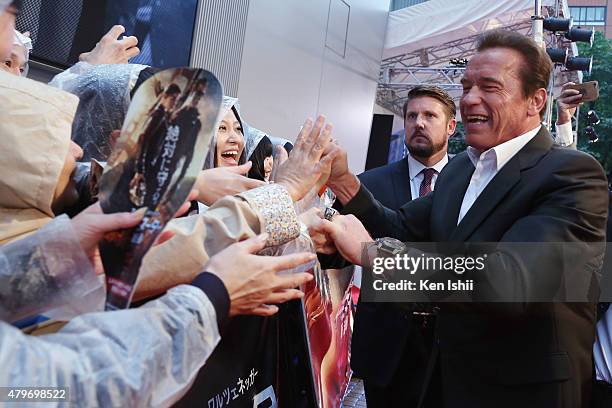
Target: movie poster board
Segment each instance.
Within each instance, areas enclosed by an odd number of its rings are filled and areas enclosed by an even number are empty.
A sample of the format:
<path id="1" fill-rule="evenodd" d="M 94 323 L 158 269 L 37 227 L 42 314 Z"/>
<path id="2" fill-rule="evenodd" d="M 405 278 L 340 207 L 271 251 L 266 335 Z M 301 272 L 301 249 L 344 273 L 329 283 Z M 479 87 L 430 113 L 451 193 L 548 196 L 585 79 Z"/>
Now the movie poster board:
<path id="1" fill-rule="evenodd" d="M 107 297 L 106 308 L 110 310 L 127 308 L 130 303 L 142 259 L 161 231 L 187 198 L 207 154 L 222 100 L 222 88 L 217 79 L 209 72 L 202 69 L 177 68 L 162 71 L 145 81 L 135 93 L 118 140 L 100 180 L 99 193 L 101 207 L 105 213 L 140 211 L 145 212 L 142 222 L 135 228 L 108 233 L 100 243 L 100 252 L 107 278 Z"/>

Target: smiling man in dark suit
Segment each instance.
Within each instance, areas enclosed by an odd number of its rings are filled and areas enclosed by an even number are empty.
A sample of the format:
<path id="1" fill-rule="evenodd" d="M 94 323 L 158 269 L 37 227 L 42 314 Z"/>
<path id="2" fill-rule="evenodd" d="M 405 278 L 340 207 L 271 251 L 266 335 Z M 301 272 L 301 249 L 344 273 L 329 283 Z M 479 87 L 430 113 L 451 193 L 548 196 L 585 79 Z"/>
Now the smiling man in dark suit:
<path id="1" fill-rule="evenodd" d="M 529 299 L 544 278 L 563 279 L 562 270 L 570 270 L 589 281 L 601 265 L 604 249 L 608 201 L 607 184 L 603 169 L 592 157 L 582 152 L 554 147 L 550 134 L 541 125 L 541 116 L 545 109 L 552 64 L 545 51 L 529 38 L 518 33 L 496 30 L 484 33 L 462 79 L 463 89 L 460 105 L 469 150 L 456 156 L 439 175 L 434 192 L 412 201 L 395 211 L 382 206 L 348 169 L 345 152 L 336 152 L 329 184 L 344 206 L 343 213 L 357 216 L 337 216 L 333 223 L 322 220 L 319 229 L 330 237 L 344 257 L 355 263 L 361 263 L 361 242 L 370 239 L 363 226 L 374 236 L 386 236 L 412 242 L 495 242 L 504 247 L 514 243 L 564 243 L 567 250 L 578 247 L 582 250 L 575 257 L 564 257 L 552 247 L 538 246 L 537 250 L 518 252 L 497 252 L 487 260 L 486 273 L 472 272 L 479 286 L 496 285 L 500 277 L 510 284 L 496 293 L 510 298 Z M 449 408 L 530 407 L 589 407 L 591 398 L 592 354 L 595 323 L 595 303 L 531 303 L 523 301 L 514 303 L 442 303 L 437 318 L 436 337 L 439 353 L 436 363 L 441 373 L 441 388 L 433 390 L 444 398 L 441 406 Z M 559 265 L 559 270 L 541 266 L 547 264 Z"/>
<path id="2" fill-rule="evenodd" d="M 381 303 L 371 303 L 360 301 L 357 310 L 352 341 L 351 366 L 364 381 L 367 404 L 371 408 L 393 406 L 417 406 L 433 341 L 433 316 L 421 312 L 415 313 L 399 310 L 391 304 Z M 448 162 L 448 138 L 454 133 L 456 125 L 456 108 L 453 99 L 441 88 L 430 86 L 417 86 L 408 93 L 403 109 L 406 143 L 409 153 L 407 157 L 399 161 L 367 171 L 358 176 L 361 182 L 381 204 L 388 208 L 396 210 L 413 199 L 426 195 L 433 190 L 438 175 Z M 394 332 L 389 336 L 389 330 Z"/>

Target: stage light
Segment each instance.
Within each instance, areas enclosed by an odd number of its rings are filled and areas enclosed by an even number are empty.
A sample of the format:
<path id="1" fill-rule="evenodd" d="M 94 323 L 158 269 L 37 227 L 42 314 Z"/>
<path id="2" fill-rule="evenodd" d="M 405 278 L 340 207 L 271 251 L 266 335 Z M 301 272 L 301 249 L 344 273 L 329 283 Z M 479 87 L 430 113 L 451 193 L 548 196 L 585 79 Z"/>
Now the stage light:
<path id="1" fill-rule="evenodd" d="M 544 18 L 543 25 L 544 29 L 555 32 L 563 32 L 567 31 L 571 29 L 573 25 L 573 18 L 571 17 L 567 19 L 561 18 L 552 17 Z"/>
<path id="2" fill-rule="evenodd" d="M 573 42 L 582 42 L 589 43 L 591 48 L 594 40 L 594 32 L 595 34 L 594 28 L 588 29 L 571 28 L 570 30 L 565 33 L 565 38 Z"/>
<path id="3" fill-rule="evenodd" d="M 564 64 L 565 64 L 568 58 L 568 49 L 548 48 L 547 47 L 546 51 L 553 63 Z"/>
<path id="4" fill-rule="evenodd" d="M 580 70 L 584 72 L 588 75 L 592 74 L 591 73 L 592 67 L 592 61 L 593 61 L 592 57 L 568 57 L 565 66 L 567 70 Z"/>
<path id="5" fill-rule="evenodd" d="M 586 126 L 584 130 L 585 135 L 588 137 L 590 143 L 593 143 L 598 141 L 598 136 L 595 130 L 592 126 Z"/>
<path id="6" fill-rule="evenodd" d="M 600 119 L 597 114 L 596 111 L 592 110 L 589 110 L 587 114 L 587 120 L 590 125 L 596 125 L 600 123 Z"/>

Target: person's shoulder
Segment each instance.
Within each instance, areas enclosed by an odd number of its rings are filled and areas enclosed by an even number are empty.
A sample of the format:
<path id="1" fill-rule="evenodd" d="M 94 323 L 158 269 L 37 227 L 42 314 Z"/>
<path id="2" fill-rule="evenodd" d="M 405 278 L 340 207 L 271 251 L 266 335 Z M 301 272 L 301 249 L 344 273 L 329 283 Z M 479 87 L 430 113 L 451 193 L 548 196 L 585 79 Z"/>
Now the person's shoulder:
<path id="1" fill-rule="evenodd" d="M 527 171 L 535 172 L 534 176 L 529 179 L 533 181 L 539 180 L 548 186 L 573 185 L 585 183 L 589 185 L 595 185 L 603 190 L 607 190 L 608 182 L 603 167 L 594 157 L 587 153 L 571 149 L 559 147 L 553 147 L 542 159 Z"/>
<path id="2" fill-rule="evenodd" d="M 560 167 L 565 168 L 588 168 L 600 171 L 603 173 L 603 169 L 600 163 L 591 155 L 582 151 L 557 146 L 553 146 L 550 151 L 547 162 L 551 165 L 558 168 Z"/>

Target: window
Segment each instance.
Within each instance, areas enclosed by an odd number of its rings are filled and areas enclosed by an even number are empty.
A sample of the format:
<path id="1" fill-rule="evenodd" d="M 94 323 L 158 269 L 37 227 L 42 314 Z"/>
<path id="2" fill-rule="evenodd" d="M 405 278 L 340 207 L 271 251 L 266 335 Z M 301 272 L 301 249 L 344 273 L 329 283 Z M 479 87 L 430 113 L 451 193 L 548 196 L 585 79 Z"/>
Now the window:
<path id="1" fill-rule="evenodd" d="M 569 7 L 570 11 L 570 15 L 574 18 L 573 22 L 575 26 L 604 26 L 606 23 L 606 7 Z"/>

